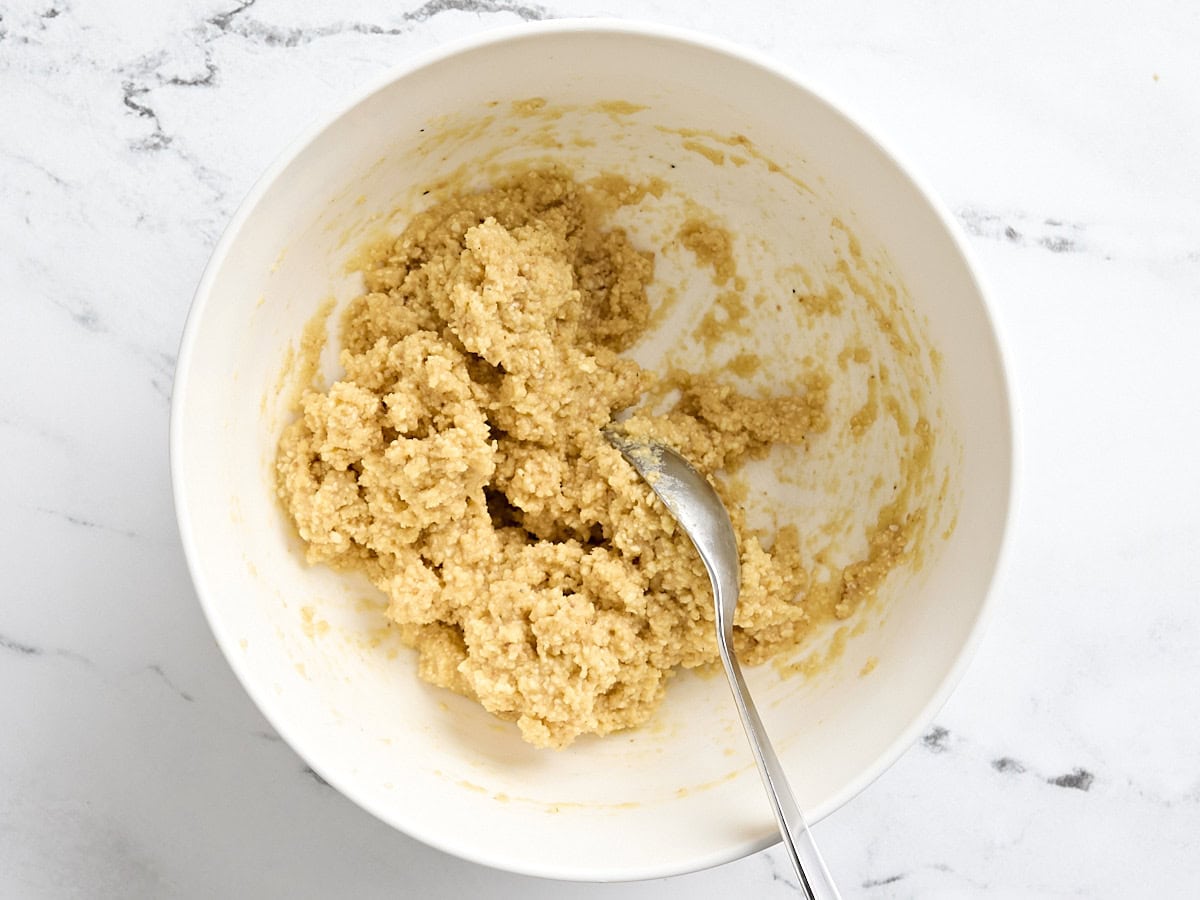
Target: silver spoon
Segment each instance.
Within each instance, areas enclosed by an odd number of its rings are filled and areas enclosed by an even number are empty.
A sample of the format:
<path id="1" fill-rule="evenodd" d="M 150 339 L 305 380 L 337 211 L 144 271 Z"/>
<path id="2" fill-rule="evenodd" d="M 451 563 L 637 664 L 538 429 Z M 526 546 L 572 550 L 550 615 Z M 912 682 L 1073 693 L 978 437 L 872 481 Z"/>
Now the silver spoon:
<path id="1" fill-rule="evenodd" d="M 841 899 L 790 789 L 785 774 L 758 715 L 733 650 L 733 622 L 739 593 L 740 561 L 732 524 L 725 506 L 709 481 L 671 448 L 652 440 L 633 438 L 605 428 L 606 439 L 633 465 L 693 542 L 707 570 L 713 587 L 719 652 L 740 717 L 769 798 L 786 849 L 808 900 Z"/>

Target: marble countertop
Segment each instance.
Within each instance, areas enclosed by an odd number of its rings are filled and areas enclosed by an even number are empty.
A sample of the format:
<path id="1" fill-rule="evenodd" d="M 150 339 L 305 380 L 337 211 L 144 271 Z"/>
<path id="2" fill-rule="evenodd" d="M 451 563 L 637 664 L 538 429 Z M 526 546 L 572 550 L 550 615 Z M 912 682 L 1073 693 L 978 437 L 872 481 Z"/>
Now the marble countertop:
<path id="1" fill-rule="evenodd" d="M 815 830 L 848 897 L 1194 897 L 1200 880 L 1200 418 L 1200 15 L 1191 3 L 871 3 L 465 0 L 301 0 L 9 0 L 0 6 L 0 539 L 5 577 L 0 604 L 0 897 L 72 897 L 781 898 L 795 895 L 779 849 L 709 871 L 653 883 L 571 886 L 500 873 L 453 859 L 390 830 L 326 786 L 272 732 L 233 678 L 211 639 L 188 578 L 172 516 L 166 434 L 175 352 L 193 288 L 217 237 L 256 175 L 306 123 L 386 66 L 449 38 L 524 19 L 607 13 L 695 26 L 757 48 L 836 91 L 921 172 L 961 222 L 992 286 L 1021 407 L 1022 486 L 1010 557 L 998 584 L 999 612 L 970 672 L 931 730 L 881 779 Z"/>

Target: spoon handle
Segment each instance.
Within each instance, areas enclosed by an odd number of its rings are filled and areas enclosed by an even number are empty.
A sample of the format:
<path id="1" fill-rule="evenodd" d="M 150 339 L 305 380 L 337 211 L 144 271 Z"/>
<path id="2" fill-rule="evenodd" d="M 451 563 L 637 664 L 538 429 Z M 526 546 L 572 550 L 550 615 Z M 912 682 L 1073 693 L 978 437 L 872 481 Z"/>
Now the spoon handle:
<path id="1" fill-rule="evenodd" d="M 801 811 L 793 796 L 784 771 L 774 751 L 762 722 L 756 710 L 736 659 L 726 641 L 719 642 L 720 654 L 744 728 L 774 812 L 784 845 L 796 871 L 802 889 L 808 900 L 840 900 L 840 895 L 820 854 Z"/>

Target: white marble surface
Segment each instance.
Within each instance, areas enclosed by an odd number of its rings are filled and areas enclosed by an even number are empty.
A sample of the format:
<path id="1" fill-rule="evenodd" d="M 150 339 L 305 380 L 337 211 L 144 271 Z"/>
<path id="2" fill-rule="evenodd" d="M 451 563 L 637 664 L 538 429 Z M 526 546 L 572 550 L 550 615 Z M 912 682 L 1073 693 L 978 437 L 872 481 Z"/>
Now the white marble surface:
<path id="1" fill-rule="evenodd" d="M 992 287 L 1022 409 L 1022 490 L 1009 564 L 998 585 L 1000 610 L 972 669 L 930 733 L 872 787 L 816 829 L 848 897 L 1193 897 L 1200 882 L 1200 471 L 1194 460 L 1200 429 L 1200 15 L 1192 2 L 834 3 L 443 0 L 320 2 L 313 0 L 4 0 L 0 13 L 0 555 L 0 897 L 461 897 L 704 898 L 793 896 L 782 855 L 775 850 L 711 871 L 644 885 L 563 885 L 499 873 L 449 858 L 388 829 L 319 782 L 268 727 L 238 686 L 210 638 L 185 571 L 169 497 L 166 425 L 175 351 L 192 290 L 215 240 L 250 183 L 289 138 L 356 84 L 408 55 L 455 36 L 526 18 L 609 13 L 695 26 L 755 46 L 836 92 L 908 158 L 962 221 Z"/>

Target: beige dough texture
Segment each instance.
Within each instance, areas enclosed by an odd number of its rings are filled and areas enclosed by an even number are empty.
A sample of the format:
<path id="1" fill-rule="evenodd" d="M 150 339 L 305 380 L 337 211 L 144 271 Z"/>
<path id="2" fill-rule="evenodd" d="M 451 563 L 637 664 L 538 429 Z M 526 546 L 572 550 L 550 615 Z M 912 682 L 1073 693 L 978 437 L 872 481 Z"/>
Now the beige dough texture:
<path id="1" fill-rule="evenodd" d="M 659 705 L 672 672 L 717 660 L 710 584 L 695 550 L 645 484 L 600 433 L 618 412 L 635 408 L 626 429 L 666 440 L 711 477 L 826 428 L 826 376 L 814 371 L 799 396 L 745 397 L 710 377 L 671 376 L 679 398 L 665 414 L 637 408 L 657 379 L 622 355 L 647 329 L 653 256 L 633 247 L 621 229 L 605 230 L 603 193 L 551 168 L 524 172 L 482 193 L 451 198 L 414 217 L 399 237 L 364 257 L 365 293 L 350 304 L 341 323 L 341 379 L 301 395 L 299 416 L 280 438 L 276 467 L 278 493 L 306 546 L 309 562 L 362 571 L 387 595 L 389 622 L 418 653 L 420 678 L 476 700 L 491 714 L 516 723 L 524 739 L 540 747 L 564 748 L 581 735 L 602 735 L 643 724 Z M 817 623 L 849 614 L 888 572 L 908 537 L 882 520 L 869 556 L 832 585 L 809 586 L 793 528 L 763 537 L 750 533 L 734 504 L 743 574 L 735 633 L 738 656 L 750 666 L 794 648 Z"/>

